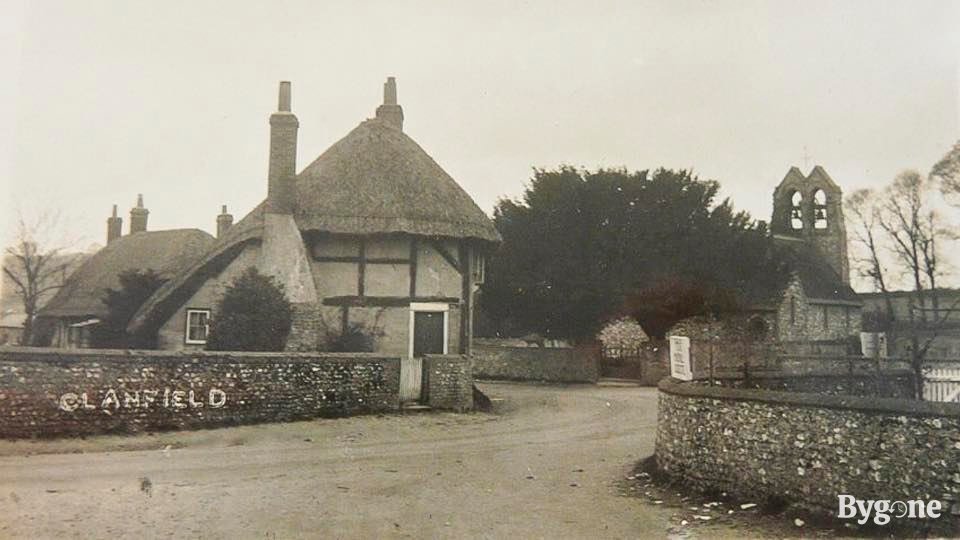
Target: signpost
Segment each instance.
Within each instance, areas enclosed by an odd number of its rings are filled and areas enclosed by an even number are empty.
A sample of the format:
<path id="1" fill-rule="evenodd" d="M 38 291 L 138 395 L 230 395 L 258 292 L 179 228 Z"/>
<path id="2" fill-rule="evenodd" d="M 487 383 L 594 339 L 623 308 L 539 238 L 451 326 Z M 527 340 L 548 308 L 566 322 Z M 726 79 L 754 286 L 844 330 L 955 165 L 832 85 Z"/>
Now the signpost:
<path id="1" fill-rule="evenodd" d="M 888 347 L 886 333 L 860 332 L 860 338 L 862 355 L 867 358 L 872 358 L 876 357 L 885 358 L 888 356 Z"/>
<path id="2" fill-rule="evenodd" d="M 669 338 L 670 344 L 670 355 L 671 377 L 681 380 L 688 381 L 692 380 L 693 376 L 690 359 L 690 338 L 681 336 L 672 336 Z"/>

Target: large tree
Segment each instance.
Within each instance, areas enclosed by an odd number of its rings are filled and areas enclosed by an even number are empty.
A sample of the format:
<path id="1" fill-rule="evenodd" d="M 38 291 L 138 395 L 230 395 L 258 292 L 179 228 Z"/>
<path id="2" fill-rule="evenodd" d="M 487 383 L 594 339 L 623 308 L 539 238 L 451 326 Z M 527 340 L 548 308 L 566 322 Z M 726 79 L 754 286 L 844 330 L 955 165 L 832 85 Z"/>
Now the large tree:
<path id="1" fill-rule="evenodd" d="M 106 289 L 102 300 L 108 309 L 108 313 L 104 320 L 93 329 L 91 339 L 93 346 L 97 348 L 115 348 L 148 347 L 152 344 L 138 336 L 131 336 L 126 331 L 127 324 L 139 308 L 166 280 L 157 275 L 152 269 L 145 270 L 129 270 L 118 275 L 120 289 Z"/>
<path id="2" fill-rule="evenodd" d="M 536 332 L 551 338 L 591 339 L 604 321 L 624 313 L 652 317 L 645 326 L 655 327 L 654 336 L 681 317 L 729 308 L 736 291 L 756 287 L 776 276 L 763 270 L 776 265 L 763 224 L 755 224 L 746 213 L 735 211 L 728 200 L 717 202 L 719 183 L 699 179 L 688 171 L 665 170 L 630 172 L 622 170 L 589 171 L 565 167 L 551 171 L 537 169 L 521 200 L 500 200 L 493 219 L 504 240 L 489 265 L 488 279 L 482 290 L 481 305 L 500 334 Z M 686 301 L 678 303 L 671 293 L 682 288 Z M 643 309 L 637 310 L 631 298 L 643 298 Z"/>

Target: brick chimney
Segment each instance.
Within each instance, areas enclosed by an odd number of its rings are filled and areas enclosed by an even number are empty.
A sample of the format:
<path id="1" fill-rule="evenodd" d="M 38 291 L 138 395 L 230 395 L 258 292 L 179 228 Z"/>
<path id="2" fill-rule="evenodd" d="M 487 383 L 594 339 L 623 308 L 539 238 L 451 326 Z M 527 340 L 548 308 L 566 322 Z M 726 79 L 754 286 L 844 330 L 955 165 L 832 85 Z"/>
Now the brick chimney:
<path id="1" fill-rule="evenodd" d="M 216 234 L 217 238 L 221 238 L 232 225 L 233 223 L 233 215 L 228 213 L 226 205 L 222 205 L 221 212 L 216 219 Z"/>
<path id="2" fill-rule="evenodd" d="M 404 117 L 402 108 L 397 101 L 397 90 L 395 77 L 388 77 L 384 85 L 384 97 L 383 104 L 376 109 L 376 118 L 389 125 L 391 125 L 402 131 Z"/>
<path id="3" fill-rule="evenodd" d="M 279 89 L 278 111 L 270 115 L 270 149 L 269 154 L 267 212 L 278 214 L 292 214 L 294 207 L 294 186 L 296 171 L 296 155 L 298 123 L 297 117 L 291 112 L 291 87 L 289 81 L 281 81 Z"/>
<path id="4" fill-rule="evenodd" d="M 130 233 L 145 232 L 147 229 L 147 222 L 149 211 L 144 207 L 142 194 L 138 194 L 136 207 L 132 208 L 130 212 Z"/>
<path id="5" fill-rule="evenodd" d="M 114 204 L 112 210 L 112 216 L 107 219 L 107 244 L 108 244 L 120 238 L 122 234 L 122 218 L 118 216 L 118 209 L 116 204 Z"/>

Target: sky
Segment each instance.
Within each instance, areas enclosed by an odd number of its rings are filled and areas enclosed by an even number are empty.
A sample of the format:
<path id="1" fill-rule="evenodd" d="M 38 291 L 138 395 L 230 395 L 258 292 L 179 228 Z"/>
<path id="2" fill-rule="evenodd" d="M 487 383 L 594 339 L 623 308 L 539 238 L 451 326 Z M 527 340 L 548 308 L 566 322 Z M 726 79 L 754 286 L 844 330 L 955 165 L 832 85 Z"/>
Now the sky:
<path id="1" fill-rule="evenodd" d="M 960 2 L 878 2 L 521 1 L 447 2 L 407 1 L 85 1 L 0 0 L 0 67 L 0 194 L 6 214 L 56 208 L 79 244 L 103 243 L 111 204 L 118 204 L 127 228 L 137 193 L 143 193 L 152 229 L 198 227 L 213 232 L 221 203 L 240 218 L 266 196 L 268 116 L 275 109 L 278 80 L 292 80 L 293 108 L 300 120 L 298 169 L 306 165 L 365 118 L 373 117 L 386 76 L 396 76 L 406 131 L 490 213 L 499 197 L 520 197 L 534 167 L 686 168 L 721 183 L 723 195 L 759 219 L 770 219 L 772 191 L 791 166 L 822 165 L 845 191 L 885 185 L 902 169 L 928 170 L 960 137 Z"/>

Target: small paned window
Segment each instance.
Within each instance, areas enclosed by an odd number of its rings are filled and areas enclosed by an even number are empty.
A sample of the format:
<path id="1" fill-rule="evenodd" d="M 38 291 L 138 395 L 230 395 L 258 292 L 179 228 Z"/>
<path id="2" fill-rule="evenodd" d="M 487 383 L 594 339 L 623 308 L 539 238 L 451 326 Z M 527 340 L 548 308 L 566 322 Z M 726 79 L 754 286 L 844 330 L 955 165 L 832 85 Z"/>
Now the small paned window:
<path id="1" fill-rule="evenodd" d="M 185 343 L 190 344 L 205 344 L 209 333 L 209 321 L 211 311 L 208 309 L 188 309 L 187 313 Z"/>

